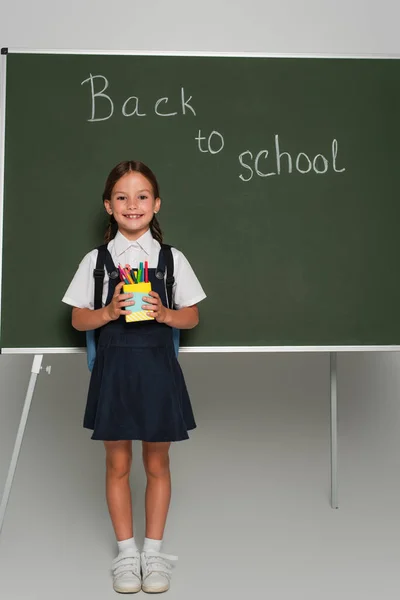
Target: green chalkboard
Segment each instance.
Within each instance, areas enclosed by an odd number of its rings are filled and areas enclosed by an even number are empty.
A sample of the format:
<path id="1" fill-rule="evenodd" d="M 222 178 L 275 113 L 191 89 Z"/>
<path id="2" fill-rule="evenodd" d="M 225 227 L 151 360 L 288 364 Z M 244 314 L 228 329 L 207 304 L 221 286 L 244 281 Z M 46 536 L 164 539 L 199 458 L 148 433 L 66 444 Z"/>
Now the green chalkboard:
<path id="1" fill-rule="evenodd" d="M 185 252 L 209 297 L 201 304 L 201 325 L 184 336 L 184 346 L 383 346 L 400 344 L 400 283 L 398 274 L 400 207 L 400 59 L 281 58 L 204 56 L 159 56 L 8 53 L 6 64 L 6 98 L 1 323 L 1 348 L 81 348 L 84 338 L 70 327 L 70 309 L 60 301 L 83 255 L 102 241 L 106 221 L 101 198 L 104 181 L 111 168 L 121 160 L 136 159 L 149 164 L 159 179 L 163 204 L 160 218 L 166 241 Z"/>

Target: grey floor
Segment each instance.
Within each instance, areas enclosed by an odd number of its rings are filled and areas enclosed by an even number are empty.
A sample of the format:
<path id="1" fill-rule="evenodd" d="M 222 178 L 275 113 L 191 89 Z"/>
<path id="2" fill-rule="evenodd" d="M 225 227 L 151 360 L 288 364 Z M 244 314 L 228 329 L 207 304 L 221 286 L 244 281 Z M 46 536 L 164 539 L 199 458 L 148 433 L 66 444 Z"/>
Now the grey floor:
<path id="1" fill-rule="evenodd" d="M 180 556 L 168 597 L 175 600 L 263 598 L 277 600 L 390 599 L 399 597 L 399 541 L 400 445 L 399 358 L 395 355 L 365 354 L 339 356 L 339 510 L 329 508 L 329 359 L 323 354 L 182 355 L 181 361 L 191 393 L 198 426 L 190 441 L 174 444 L 171 450 L 173 496 L 165 536 L 164 551 Z M 104 600 L 118 597 L 112 590 L 109 569 L 116 547 L 104 497 L 104 453 L 102 443 L 90 440 L 90 433 L 81 427 L 88 376 L 83 355 L 45 356 L 44 364 L 52 364 L 52 374 L 39 376 L 0 542 L 0 599 L 5 600 Z M 13 403 L 3 396 L 0 406 L 0 487 L 4 482 L 20 413 L 31 361 L 28 357 L 2 357 L 0 361 L 0 376 Z M 132 481 L 137 539 L 143 540 L 143 493 L 145 484 L 139 442 L 135 442 Z"/>

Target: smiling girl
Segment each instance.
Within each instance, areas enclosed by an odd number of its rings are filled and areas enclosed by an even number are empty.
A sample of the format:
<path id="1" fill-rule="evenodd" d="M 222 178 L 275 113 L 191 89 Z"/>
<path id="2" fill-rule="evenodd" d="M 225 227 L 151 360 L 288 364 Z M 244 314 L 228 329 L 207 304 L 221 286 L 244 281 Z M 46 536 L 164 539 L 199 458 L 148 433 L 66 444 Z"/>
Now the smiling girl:
<path id="1" fill-rule="evenodd" d="M 83 259 L 62 301 L 72 306 L 72 325 L 76 330 L 85 331 L 100 328 L 96 358 L 91 377 L 83 425 L 93 431 L 92 439 L 104 441 L 106 455 L 106 497 L 119 551 L 112 564 L 114 589 L 119 592 L 130 593 L 139 591 L 162 592 L 169 588 L 172 563 L 177 557 L 160 553 L 171 494 L 171 483 L 169 465 L 170 442 L 188 439 L 188 432 L 196 426 L 184 378 L 174 351 L 172 328 L 191 329 L 199 323 L 198 304 L 206 296 L 188 261 L 181 252 L 172 247 L 175 283 L 173 289 L 174 309 L 168 308 L 165 281 L 156 277 L 162 257 L 162 233 L 156 216 L 161 205 L 158 183 L 152 171 L 141 162 L 127 161 L 117 165 L 107 177 L 102 201 L 110 219 L 106 235 L 107 249 L 115 266 L 128 264 L 135 268 L 147 260 L 152 291 L 143 300 L 143 308 L 154 320 L 127 324 L 125 316 L 134 302 L 133 295 L 122 293 L 123 282 L 119 283 L 105 272 L 102 308 L 94 310 L 94 272 L 98 250 L 90 251 Z M 143 461 L 147 479 L 145 499 L 146 519 L 146 535 L 143 550 L 139 553 L 133 533 L 132 505 L 129 478 L 132 460 L 132 440 L 141 440 Z"/>

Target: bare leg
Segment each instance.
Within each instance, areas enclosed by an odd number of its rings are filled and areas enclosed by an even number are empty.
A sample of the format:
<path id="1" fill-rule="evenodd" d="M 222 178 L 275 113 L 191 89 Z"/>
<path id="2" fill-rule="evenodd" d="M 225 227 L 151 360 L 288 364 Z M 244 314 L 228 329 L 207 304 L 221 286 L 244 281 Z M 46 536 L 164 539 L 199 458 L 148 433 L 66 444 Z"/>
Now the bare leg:
<path id="1" fill-rule="evenodd" d="M 117 540 L 119 541 L 133 537 L 132 505 L 129 478 L 132 461 L 132 440 L 124 441 L 104 441 L 106 452 L 106 495 L 108 507 L 113 526 Z"/>
<path id="2" fill-rule="evenodd" d="M 146 519 L 146 537 L 158 540 L 163 538 L 164 531 L 171 497 L 171 481 L 169 465 L 169 453 L 170 442 L 142 442 L 143 454 L 143 461 L 147 478 L 147 482 L 145 499 Z"/>

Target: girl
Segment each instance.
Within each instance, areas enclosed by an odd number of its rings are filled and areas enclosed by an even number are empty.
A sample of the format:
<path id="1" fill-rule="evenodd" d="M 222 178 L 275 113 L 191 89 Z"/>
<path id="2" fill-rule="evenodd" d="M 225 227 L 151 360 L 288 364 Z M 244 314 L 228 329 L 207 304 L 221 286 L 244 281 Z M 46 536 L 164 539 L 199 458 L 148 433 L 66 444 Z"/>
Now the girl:
<path id="1" fill-rule="evenodd" d="M 144 298 L 142 308 L 155 320 L 132 323 L 125 323 L 125 316 L 134 303 L 133 294 L 122 293 L 122 284 L 105 273 L 102 309 L 94 310 L 94 272 L 98 250 L 90 251 L 83 259 L 62 301 L 72 306 L 72 324 L 75 329 L 83 331 L 100 328 L 96 358 L 91 377 L 83 426 L 94 431 L 91 439 L 103 440 L 106 454 L 106 497 L 119 551 L 112 563 L 113 589 L 127 594 L 141 590 L 147 592 L 162 592 L 169 589 L 172 561 L 178 557 L 160 553 L 171 494 L 171 486 L 168 454 L 171 442 L 189 438 L 188 431 L 196 427 L 191 405 L 182 373 L 174 352 L 172 328 L 193 329 L 199 322 L 197 303 L 205 298 L 204 291 L 184 255 L 172 248 L 174 261 L 174 310 L 168 309 L 164 281 L 155 275 L 161 254 L 162 233 L 156 217 L 161 205 L 158 183 L 152 171 L 141 162 L 127 161 L 117 165 L 108 176 L 103 195 L 103 202 L 110 219 L 106 235 L 107 247 L 115 266 L 128 264 L 135 268 L 148 260 L 152 292 Z M 147 481 L 145 498 L 146 520 L 146 535 L 142 552 L 138 551 L 133 534 L 132 509 L 129 479 L 132 456 L 132 440 L 142 440 L 142 452 Z"/>

